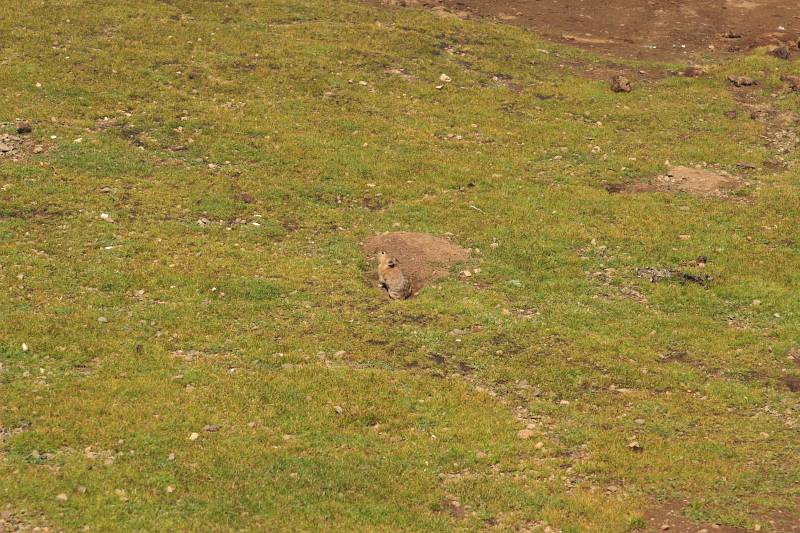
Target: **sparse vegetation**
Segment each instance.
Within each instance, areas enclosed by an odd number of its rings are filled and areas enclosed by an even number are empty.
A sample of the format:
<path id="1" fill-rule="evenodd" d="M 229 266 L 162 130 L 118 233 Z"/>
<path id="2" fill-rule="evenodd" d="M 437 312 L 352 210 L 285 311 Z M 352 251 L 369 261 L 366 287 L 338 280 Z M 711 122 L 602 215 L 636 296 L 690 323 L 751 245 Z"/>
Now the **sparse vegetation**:
<path id="1" fill-rule="evenodd" d="M 576 65 L 607 60 L 544 42 L 522 29 L 407 10 L 382 10 L 350 1 L 284 0 L 265 2 L 13 2 L 0 12 L 0 132 L 23 140 L 0 162 L 0 511 L 20 522 L 72 531 L 211 530 L 342 530 L 559 529 L 565 531 L 626 531 L 643 525 L 642 512 L 655 501 L 688 500 L 691 518 L 750 528 L 777 510 L 798 509 L 800 397 L 788 384 L 800 375 L 800 172 L 795 151 L 764 142 L 764 122 L 753 119 L 727 78 L 733 74 L 761 80 L 747 95 L 782 111 L 798 109 L 800 94 L 785 90 L 781 76 L 800 74 L 798 66 L 761 50 L 709 66 L 703 78 L 669 76 L 636 82 L 631 93 L 613 93 L 607 79 L 587 79 Z M 375 233 L 396 230 L 443 234 L 473 251 L 469 262 L 405 302 L 388 301 L 368 281 L 371 268 L 359 244 Z M 708 166 L 740 177 L 750 184 L 728 198 L 670 192 L 611 194 L 605 188 L 662 174 L 672 165 Z M 640 268 L 681 273 L 655 282 L 637 275 Z M 31 132 L 16 133 L 17 120 L 30 123 Z M 692 284 L 683 273 L 712 281 Z"/>

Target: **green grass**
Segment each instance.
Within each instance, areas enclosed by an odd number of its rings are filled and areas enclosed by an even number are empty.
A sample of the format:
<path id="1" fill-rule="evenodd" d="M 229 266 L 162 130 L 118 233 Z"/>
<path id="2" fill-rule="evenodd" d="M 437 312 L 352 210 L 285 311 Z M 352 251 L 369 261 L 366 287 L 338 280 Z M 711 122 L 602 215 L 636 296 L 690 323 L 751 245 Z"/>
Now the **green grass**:
<path id="1" fill-rule="evenodd" d="M 0 161 L 0 427 L 15 431 L 0 443 L 0 505 L 63 530 L 425 530 L 475 529 L 492 524 L 511 530 L 547 524 L 565 531 L 625 531 L 641 525 L 642 510 L 657 500 L 688 499 L 692 517 L 743 527 L 799 501 L 798 397 L 779 381 L 800 371 L 786 356 L 800 341 L 800 171 L 762 167 L 773 155 L 763 145 L 761 125 L 742 114 L 730 121 L 722 113 L 739 107 L 727 90 L 727 73 L 762 78 L 765 100 L 779 87 L 779 76 L 799 68 L 760 52 L 715 66 L 704 79 L 663 78 L 621 96 L 560 63 L 599 61 L 583 52 L 555 47 L 520 29 L 405 10 L 381 11 L 350 1 L 176 2 L 20 2 L 0 12 L 0 122 L 33 121 L 33 137 L 49 150 L 20 162 Z M 413 301 L 388 302 L 364 280 L 369 266 L 358 244 L 374 233 L 397 229 L 445 234 L 475 251 L 470 265 L 482 271 L 467 281 L 454 276 L 425 288 Z M 665 194 L 609 195 L 602 186 L 663 172 L 667 161 L 676 165 L 757 163 L 752 186 L 736 201 Z M 674 281 L 652 284 L 636 276 L 636 267 L 673 267 L 708 255 L 709 288 Z M 781 109 L 798 108 L 800 94 L 774 98 Z M 525 87 L 517 93 L 492 79 L 500 73 Z M 468 508 L 462 519 L 447 510 L 450 499 Z M 529 422 L 536 434 L 526 441 L 516 435 Z M 386 68 L 404 68 L 414 79 L 387 73 Z M 634 436 L 644 449 L 638 454 L 627 447 Z M 454 80 L 437 91 L 442 72 Z M 635 287 L 647 302 L 625 296 Z"/>

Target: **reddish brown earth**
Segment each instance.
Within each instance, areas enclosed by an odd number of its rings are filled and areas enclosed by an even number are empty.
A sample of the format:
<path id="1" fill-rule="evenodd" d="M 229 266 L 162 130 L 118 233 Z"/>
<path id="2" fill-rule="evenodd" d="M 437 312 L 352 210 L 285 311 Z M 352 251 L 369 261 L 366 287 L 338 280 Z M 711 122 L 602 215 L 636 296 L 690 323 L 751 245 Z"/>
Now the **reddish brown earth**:
<path id="1" fill-rule="evenodd" d="M 528 28 L 549 40 L 570 44 L 615 57 L 694 61 L 711 56 L 746 50 L 759 46 L 787 43 L 794 56 L 800 56 L 797 44 L 800 33 L 800 7 L 796 0 L 486 0 L 366 0 L 370 3 L 403 7 L 420 7 L 433 9 L 442 14 L 450 14 L 461 17 L 487 17 Z"/>

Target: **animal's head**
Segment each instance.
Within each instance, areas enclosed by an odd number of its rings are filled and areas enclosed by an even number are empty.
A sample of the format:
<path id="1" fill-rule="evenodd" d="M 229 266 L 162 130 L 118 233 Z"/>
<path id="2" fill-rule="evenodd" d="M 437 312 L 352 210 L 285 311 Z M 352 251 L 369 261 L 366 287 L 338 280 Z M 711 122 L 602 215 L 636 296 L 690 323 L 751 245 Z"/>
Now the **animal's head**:
<path id="1" fill-rule="evenodd" d="M 385 251 L 382 250 L 377 253 L 379 264 L 389 266 L 387 267 L 391 268 L 395 267 L 398 263 L 396 259 L 392 257 Z"/>

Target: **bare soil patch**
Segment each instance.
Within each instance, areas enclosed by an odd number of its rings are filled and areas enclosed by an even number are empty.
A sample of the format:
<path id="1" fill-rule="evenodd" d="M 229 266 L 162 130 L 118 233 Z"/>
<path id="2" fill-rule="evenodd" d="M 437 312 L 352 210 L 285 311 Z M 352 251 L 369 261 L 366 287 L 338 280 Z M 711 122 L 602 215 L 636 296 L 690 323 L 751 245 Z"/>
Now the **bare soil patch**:
<path id="1" fill-rule="evenodd" d="M 770 166 L 783 167 L 791 166 L 792 155 L 800 146 L 800 136 L 797 131 L 800 126 L 800 114 L 793 111 L 784 111 L 776 109 L 769 101 L 760 96 L 753 85 L 749 86 L 738 85 L 734 83 L 731 89 L 733 96 L 748 112 L 751 119 L 764 124 L 764 132 L 762 136 L 766 146 L 775 154 L 775 159 Z M 795 90 L 793 85 L 789 85 L 785 90 L 790 91 Z"/>
<path id="2" fill-rule="evenodd" d="M 720 171 L 679 166 L 670 169 L 666 174 L 639 181 L 608 186 L 607 190 L 612 193 L 681 192 L 697 196 L 710 197 L 724 197 L 747 186 L 748 182 L 738 177 L 731 175 L 724 171 Z"/>
<path id="3" fill-rule="evenodd" d="M 25 134 L 16 134 L 0 133 L 0 161 L 6 160 L 17 161 L 21 160 L 31 154 L 41 153 L 45 150 L 44 146 L 25 136 Z"/>
<path id="4" fill-rule="evenodd" d="M 50 532 L 55 530 L 48 526 L 34 525 L 39 520 L 32 520 L 20 513 L 17 513 L 7 508 L 0 510 L 0 533 L 43 532 Z"/>
<path id="5" fill-rule="evenodd" d="M 746 51 L 758 46 L 786 46 L 791 56 L 800 56 L 797 44 L 800 33 L 800 16 L 796 0 L 695 0 L 691 2 L 676 0 L 559 0 L 366 0 L 373 4 L 403 7 L 419 7 L 431 9 L 440 14 L 461 17 L 489 17 L 499 21 L 525 27 L 550 40 L 573 45 L 599 53 L 624 58 L 678 60 L 690 61 L 733 52 Z"/>
<path id="6" fill-rule="evenodd" d="M 416 294 L 419 290 L 432 281 L 448 276 L 453 265 L 467 260 L 470 254 L 469 250 L 447 240 L 430 234 L 410 232 L 393 232 L 373 236 L 367 239 L 363 246 L 364 251 L 370 260 L 374 260 L 377 253 L 382 250 L 398 260 L 399 265 L 405 275 L 411 279 L 412 285 L 412 294 Z M 377 278 L 373 268 L 372 277 Z"/>
<path id="7" fill-rule="evenodd" d="M 690 519 L 684 516 L 682 512 L 685 504 L 675 502 L 661 504 L 650 508 L 645 511 L 644 518 L 646 527 L 637 531 L 644 532 L 660 532 L 667 531 L 671 533 L 697 533 L 701 531 L 720 533 L 746 533 L 748 530 L 741 528 L 725 526 L 718 524 L 704 524 Z"/>
<path id="8" fill-rule="evenodd" d="M 735 527 L 697 522 L 683 515 L 685 503 L 677 502 L 668 502 L 651 507 L 645 511 L 644 516 L 646 527 L 637 531 L 644 532 L 697 533 L 701 532 L 712 533 L 744 533 L 751 530 Z M 755 520 L 758 526 L 755 530 L 766 530 L 787 533 L 800 532 L 800 515 L 796 510 L 782 510 L 772 511 Z"/>

